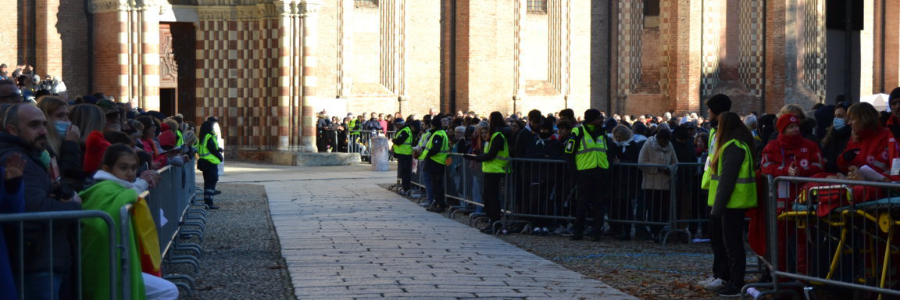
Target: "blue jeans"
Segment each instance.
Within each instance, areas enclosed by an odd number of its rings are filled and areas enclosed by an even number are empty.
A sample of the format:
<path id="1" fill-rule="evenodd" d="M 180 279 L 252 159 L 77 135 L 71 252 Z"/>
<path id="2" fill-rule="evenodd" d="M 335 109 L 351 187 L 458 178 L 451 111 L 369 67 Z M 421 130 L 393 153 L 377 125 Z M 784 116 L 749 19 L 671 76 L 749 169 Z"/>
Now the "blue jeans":
<path id="1" fill-rule="evenodd" d="M 40 272 L 36 273 L 24 273 L 24 291 L 22 291 L 25 300 L 58 300 L 60 291 L 64 276 L 66 276 L 66 272 Z M 21 283 L 17 281 L 17 288 Z"/>
<path id="2" fill-rule="evenodd" d="M 427 168 L 423 168 L 422 171 L 422 177 L 421 177 L 426 190 L 426 198 L 428 202 L 433 202 L 434 200 L 433 189 L 432 184 L 430 179 L 431 177 L 429 172 L 425 170 Z M 419 163 L 424 165 L 426 162 L 423 160 Z"/>

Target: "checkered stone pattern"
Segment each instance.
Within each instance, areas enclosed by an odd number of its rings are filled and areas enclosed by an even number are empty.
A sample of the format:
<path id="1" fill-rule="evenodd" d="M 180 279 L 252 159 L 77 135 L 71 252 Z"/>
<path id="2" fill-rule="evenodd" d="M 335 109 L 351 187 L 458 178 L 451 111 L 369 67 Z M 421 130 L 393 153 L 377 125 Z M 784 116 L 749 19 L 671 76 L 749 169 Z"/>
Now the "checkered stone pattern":
<path id="1" fill-rule="evenodd" d="M 723 0 L 704 0 L 703 6 L 704 8 L 702 25 L 703 31 L 702 51 L 701 92 L 701 98 L 705 99 L 709 98 L 719 82 L 719 45 L 720 41 L 719 37 L 722 21 L 719 16 L 722 12 Z"/>
<path id="2" fill-rule="evenodd" d="M 278 48 L 275 43 L 277 35 L 277 23 L 273 20 L 200 20 L 197 33 L 197 115 L 199 124 L 209 116 L 216 116 L 223 131 L 226 145 L 238 145 L 245 148 L 262 149 L 274 148 L 277 144 L 277 107 L 273 106 L 270 100 L 277 88 L 278 56 Z"/>
<path id="3" fill-rule="evenodd" d="M 762 22 L 764 22 L 763 15 L 763 0 L 745 0 L 740 2 L 740 12 L 741 16 L 740 23 L 740 32 L 739 41 L 741 46 L 740 63 L 738 68 L 740 81 L 747 87 L 751 95 L 758 97 L 762 97 L 763 77 L 763 44 Z"/>
<path id="4" fill-rule="evenodd" d="M 669 69 L 670 55 L 674 53 L 675 48 L 670 48 L 670 43 L 662 42 L 660 49 L 660 55 L 659 72 L 661 75 L 659 79 L 660 92 L 664 95 L 669 95 L 668 91 L 669 87 Z M 660 9 L 659 23 L 660 37 L 662 40 L 666 40 L 673 36 L 672 27 L 672 1 L 659 1 Z"/>
<path id="5" fill-rule="evenodd" d="M 620 76 L 619 87 L 619 95 L 625 95 L 629 94 L 631 90 L 635 89 L 640 82 L 641 74 L 641 46 L 642 40 L 641 35 L 643 27 L 643 0 L 624 0 L 619 2 L 619 20 L 618 29 L 620 37 L 619 50 L 619 72 Z"/>
<path id="6" fill-rule="evenodd" d="M 803 14 L 804 20 L 803 33 L 801 37 L 803 40 L 803 50 L 805 54 L 803 58 L 803 82 L 812 90 L 817 94 L 820 102 L 825 101 L 826 86 L 826 49 L 825 4 L 825 0 L 807 0 Z"/>

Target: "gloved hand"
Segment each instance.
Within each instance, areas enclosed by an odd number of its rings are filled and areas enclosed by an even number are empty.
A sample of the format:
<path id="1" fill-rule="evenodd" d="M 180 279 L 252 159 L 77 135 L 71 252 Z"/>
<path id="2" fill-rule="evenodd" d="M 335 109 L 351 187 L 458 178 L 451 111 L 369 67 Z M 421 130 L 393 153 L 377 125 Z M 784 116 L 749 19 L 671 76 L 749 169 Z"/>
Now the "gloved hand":
<path id="1" fill-rule="evenodd" d="M 853 161 L 860 151 L 860 149 L 856 148 L 857 149 L 852 149 L 845 151 L 842 155 L 843 158 L 845 162 L 849 162 Z"/>

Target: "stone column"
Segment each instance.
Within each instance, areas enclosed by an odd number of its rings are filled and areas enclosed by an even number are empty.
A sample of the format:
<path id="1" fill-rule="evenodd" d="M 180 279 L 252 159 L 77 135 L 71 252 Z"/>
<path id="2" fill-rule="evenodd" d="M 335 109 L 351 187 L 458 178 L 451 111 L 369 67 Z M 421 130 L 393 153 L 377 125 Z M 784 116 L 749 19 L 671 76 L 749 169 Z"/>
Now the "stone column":
<path id="1" fill-rule="evenodd" d="M 515 74 L 515 81 L 513 95 L 513 106 L 515 106 L 515 100 L 521 100 L 525 93 L 525 89 L 524 58 L 525 48 L 524 41 L 524 36 L 526 33 L 527 0 L 515 0 Z"/>
<path id="2" fill-rule="evenodd" d="M 318 19 L 320 4 L 320 0 L 305 0 L 301 2 L 303 50 L 302 62 L 302 106 L 301 110 L 302 116 L 302 126 L 300 144 L 304 152 L 317 152 L 316 141 L 315 117 L 313 103 L 317 97 L 316 93 L 317 79 L 315 72 L 317 67 L 317 45 Z"/>
<path id="3" fill-rule="evenodd" d="M 293 70 L 294 66 L 292 58 L 295 47 L 292 39 L 297 37 L 292 18 L 295 12 L 296 7 L 294 2 L 290 1 L 276 1 L 275 5 L 279 14 L 277 27 L 278 31 L 277 41 L 278 55 L 278 91 L 276 96 L 277 128 L 277 150 L 289 150 L 291 147 L 291 120 L 293 116 L 291 114 L 292 95 L 296 93 L 292 83 Z"/>
<path id="4" fill-rule="evenodd" d="M 144 109 L 160 111 L 160 76 L 159 65 L 160 61 L 159 50 L 159 9 L 161 8 L 151 1 L 147 1 L 145 6 L 141 8 L 140 13 L 141 17 L 140 54 L 141 73 L 137 75 L 141 76 L 140 84 L 142 99 L 141 104 Z M 116 99 L 121 102 L 129 99 Z"/>

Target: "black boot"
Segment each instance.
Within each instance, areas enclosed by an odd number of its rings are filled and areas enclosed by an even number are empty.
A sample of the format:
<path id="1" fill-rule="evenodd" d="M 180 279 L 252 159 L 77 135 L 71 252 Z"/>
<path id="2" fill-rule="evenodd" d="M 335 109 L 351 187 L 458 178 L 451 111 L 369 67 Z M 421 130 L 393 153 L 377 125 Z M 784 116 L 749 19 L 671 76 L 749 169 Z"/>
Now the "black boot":
<path id="1" fill-rule="evenodd" d="M 205 203 L 209 209 L 219 209 L 219 207 L 214 205 L 213 199 L 209 197 L 204 198 L 204 200 Z"/>

